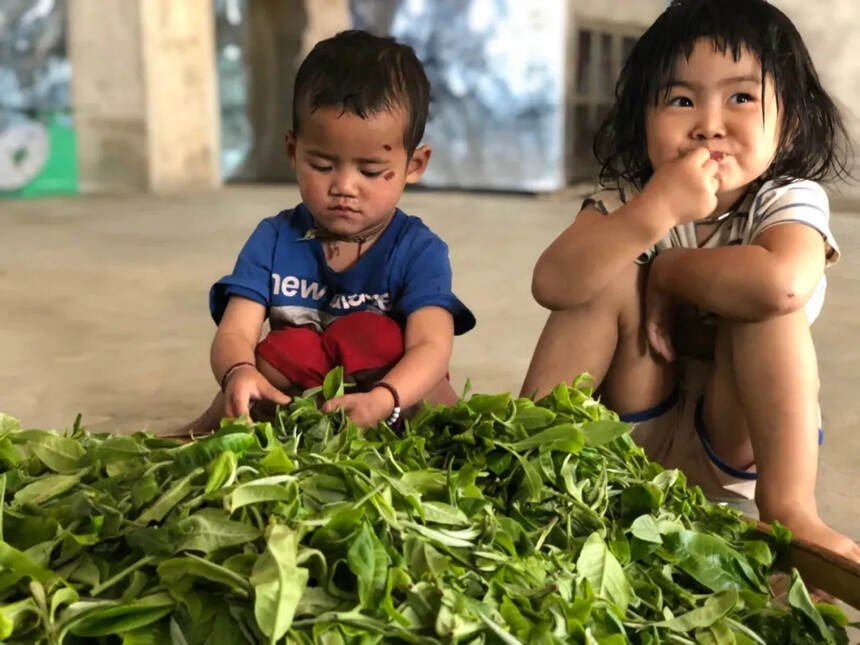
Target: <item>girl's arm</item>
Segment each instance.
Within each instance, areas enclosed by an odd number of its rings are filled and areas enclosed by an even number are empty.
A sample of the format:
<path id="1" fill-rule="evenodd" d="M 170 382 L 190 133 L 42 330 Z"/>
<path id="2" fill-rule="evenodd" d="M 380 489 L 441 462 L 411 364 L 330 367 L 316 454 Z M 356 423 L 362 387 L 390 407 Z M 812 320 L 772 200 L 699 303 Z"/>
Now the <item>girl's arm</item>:
<path id="1" fill-rule="evenodd" d="M 663 210 L 655 207 L 646 194 L 643 193 L 607 216 L 588 206 L 582 210 L 570 226 L 542 253 L 535 266 L 532 283 L 532 293 L 537 303 L 551 310 L 561 310 L 588 303 L 622 271 L 642 253 L 658 242 L 674 223 L 665 216 Z"/>
<path id="2" fill-rule="evenodd" d="M 210 353 L 210 363 L 217 382 L 221 385 L 225 375 L 231 367 L 243 363 L 250 364 L 232 368 L 224 390 L 226 398 L 226 416 L 235 417 L 249 413 L 250 401 L 265 398 L 280 404 L 287 404 L 291 400 L 271 384 L 255 367 L 255 347 L 259 340 L 263 322 L 265 317 L 265 306 L 246 298 L 234 295 L 230 298 L 213 340 Z"/>
<path id="3" fill-rule="evenodd" d="M 696 148 L 678 159 L 662 166 L 656 171 L 640 194 L 619 209 L 605 216 L 593 209 L 583 209 L 574 222 L 546 250 L 539 259 L 533 274 L 532 292 L 538 303 L 552 310 L 560 310 L 588 303 L 638 256 L 659 241 L 669 229 L 679 224 L 700 219 L 711 213 L 717 206 L 716 192 L 719 185 L 716 175 L 718 166 L 706 148 Z"/>
<path id="4" fill-rule="evenodd" d="M 805 306 L 821 277 L 825 263 L 825 250 L 822 235 L 812 227 L 797 223 L 786 223 L 767 229 L 754 239 L 752 244 L 708 249 L 671 249 L 661 252 L 653 262 L 649 279 L 655 281 L 656 288 L 678 299 L 692 303 L 719 316 L 750 321 L 761 320 L 793 312 Z"/>
<path id="5" fill-rule="evenodd" d="M 438 306 L 427 306 L 418 309 L 408 316 L 404 336 L 404 355 L 382 380 L 396 388 L 399 395 L 401 409 L 405 409 L 421 401 L 423 396 L 437 383 L 445 377 L 453 347 L 454 327 L 452 314 L 448 310 Z M 321 410 L 328 412 L 342 406 L 352 421 L 360 426 L 369 426 L 391 415 L 394 405 L 393 395 L 386 388 L 376 387 L 365 393 L 349 394 L 326 401 Z"/>

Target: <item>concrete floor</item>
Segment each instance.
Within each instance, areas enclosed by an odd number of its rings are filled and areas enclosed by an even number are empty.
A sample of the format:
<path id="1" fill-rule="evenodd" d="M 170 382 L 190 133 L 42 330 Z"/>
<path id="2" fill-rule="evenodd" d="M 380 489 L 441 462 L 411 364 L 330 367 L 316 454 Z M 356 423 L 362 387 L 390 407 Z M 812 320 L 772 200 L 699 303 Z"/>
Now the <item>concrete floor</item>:
<path id="1" fill-rule="evenodd" d="M 204 408 L 217 388 L 208 366 L 208 349 L 215 327 L 208 314 L 207 296 L 210 283 L 231 270 L 237 252 L 259 219 L 298 202 L 297 190 L 291 186 L 232 186 L 219 191 L 177 196 L 139 195 L 0 202 L 0 410 L 19 418 L 26 427 L 65 428 L 80 411 L 87 427 L 100 431 L 166 430 L 177 426 Z M 468 376 L 474 392 L 518 391 L 546 313 L 530 299 L 530 272 L 539 253 L 568 223 L 581 202 L 573 193 L 548 197 L 411 191 L 403 199 L 404 210 L 421 217 L 450 245 L 457 293 L 477 315 L 478 327 L 456 341 L 451 371 L 458 392 Z M 860 288 L 860 218 L 848 211 L 834 214 L 832 224 L 845 256 L 829 273 L 828 301 L 814 330 L 821 365 L 822 399 L 827 436 L 821 455 L 818 496 L 822 518 L 839 530 L 860 541 L 860 516 L 855 489 L 860 459 L 860 399 L 857 395 L 860 324 L 857 295 Z"/>

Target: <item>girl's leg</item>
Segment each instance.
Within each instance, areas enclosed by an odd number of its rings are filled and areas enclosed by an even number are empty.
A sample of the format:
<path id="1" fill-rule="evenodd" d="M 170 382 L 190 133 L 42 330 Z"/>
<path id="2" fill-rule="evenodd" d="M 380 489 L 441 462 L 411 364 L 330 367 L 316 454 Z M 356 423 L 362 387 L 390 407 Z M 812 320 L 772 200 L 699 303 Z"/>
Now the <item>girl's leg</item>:
<path id="1" fill-rule="evenodd" d="M 641 411 L 652 407 L 667 399 L 675 386 L 675 369 L 650 352 L 643 330 L 643 297 L 648 268 L 632 263 L 630 267 L 616 278 L 594 301 L 569 309 L 551 313 L 539 339 L 521 391 L 523 396 L 541 398 L 562 382 L 569 383 L 581 373 L 588 371 L 605 404 L 622 414 Z"/>
<path id="2" fill-rule="evenodd" d="M 718 332 L 714 368 L 705 397 L 704 414 L 709 441 L 716 454 L 730 466 L 746 470 L 754 463 L 757 471 L 756 502 L 763 521 L 779 520 L 798 536 L 859 560 L 860 550 L 851 540 L 826 526 L 818 516 L 815 496 L 818 450 L 818 398 L 819 384 L 816 356 L 805 311 L 800 311 L 760 322 L 723 321 Z"/>

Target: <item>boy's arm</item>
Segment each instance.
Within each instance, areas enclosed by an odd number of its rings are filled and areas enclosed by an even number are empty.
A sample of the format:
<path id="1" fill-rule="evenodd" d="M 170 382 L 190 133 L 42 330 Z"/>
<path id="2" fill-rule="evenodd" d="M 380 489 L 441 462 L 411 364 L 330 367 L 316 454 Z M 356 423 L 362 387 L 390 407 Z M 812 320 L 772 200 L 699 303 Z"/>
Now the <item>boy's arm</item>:
<path id="1" fill-rule="evenodd" d="M 427 306 L 416 310 L 407 318 L 404 336 L 404 353 L 401 359 L 386 375 L 383 380 L 395 387 L 401 399 L 400 406 L 404 409 L 421 402 L 423 395 L 446 376 L 453 347 L 454 331 L 453 316 L 448 310 L 438 306 Z M 382 388 L 376 388 L 370 392 L 382 398 L 389 415 L 391 411 L 392 398 L 389 392 Z"/>
<path id="2" fill-rule="evenodd" d="M 400 406 L 402 410 L 420 402 L 424 394 L 445 377 L 453 348 L 454 328 L 452 313 L 440 306 L 426 306 L 418 309 L 408 316 L 404 336 L 404 355 L 382 380 L 396 388 L 400 398 Z M 394 405 L 393 395 L 386 388 L 376 387 L 365 393 L 345 395 L 326 402 L 322 407 L 323 411 L 331 411 L 342 405 L 356 426 L 369 426 L 391 415 Z"/>
<path id="3" fill-rule="evenodd" d="M 265 398 L 280 404 L 287 404 L 291 400 L 271 384 L 255 367 L 255 350 L 265 316 L 265 308 L 262 304 L 234 294 L 230 298 L 213 340 L 210 353 L 210 363 L 217 382 L 221 385 L 226 374 L 232 367 L 224 391 L 226 398 L 226 416 L 235 417 L 249 413 L 250 401 Z"/>
<path id="4" fill-rule="evenodd" d="M 233 364 L 244 361 L 254 363 L 255 359 L 255 348 L 265 316 L 265 307 L 259 303 L 244 297 L 233 295 L 229 300 L 212 342 L 210 357 L 211 366 L 216 380 L 220 383 L 226 370 Z"/>
<path id="5" fill-rule="evenodd" d="M 825 266 L 825 249 L 822 234 L 810 226 L 798 223 L 786 223 L 767 229 L 754 239 L 752 244 L 706 249 L 669 249 L 660 253 L 653 261 L 649 278 L 657 289 L 675 298 L 691 303 L 722 317 L 751 321 L 762 320 L 796 311 L 806 304 L 820 279 Z"/>

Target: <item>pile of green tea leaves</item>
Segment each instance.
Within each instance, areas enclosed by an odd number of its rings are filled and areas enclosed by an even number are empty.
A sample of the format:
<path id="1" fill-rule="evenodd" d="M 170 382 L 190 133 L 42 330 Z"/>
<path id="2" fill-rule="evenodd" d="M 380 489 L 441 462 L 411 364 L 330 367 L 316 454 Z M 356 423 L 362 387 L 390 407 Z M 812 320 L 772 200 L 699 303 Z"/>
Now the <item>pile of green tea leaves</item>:
<path id="1" fill-rule="evenodd" d="M 143 433 L 127 436 L 88 433 L 77 423 L 67 434 L 21 429 L 15 419 L 0 414 L 0 640 L 5 643 L 231 644 L 236 643 L 547 643 L 847 643 L 844 614 L 833 606 L 813 603 L 795 572 L 785 603 L 775 602 L 768 584 L 775 554 L 732 509 L 707 503 L 699 489 L 687 486 L 683 475 L 649 462 L 628 436 L 629 427 L 593 398 L 588 387 L 561 385 L 539 402 L 504 394 L 471 396 L 450 407 L 426 408 L 396 432 L 384 425 L 361 431 L 339 414 L 323 415 L 314 400 L 344 391 L 336 369 L 318 394 L 297 399 L 270 424 L 227 420 L 213 436 L 182 444 Z"/>

